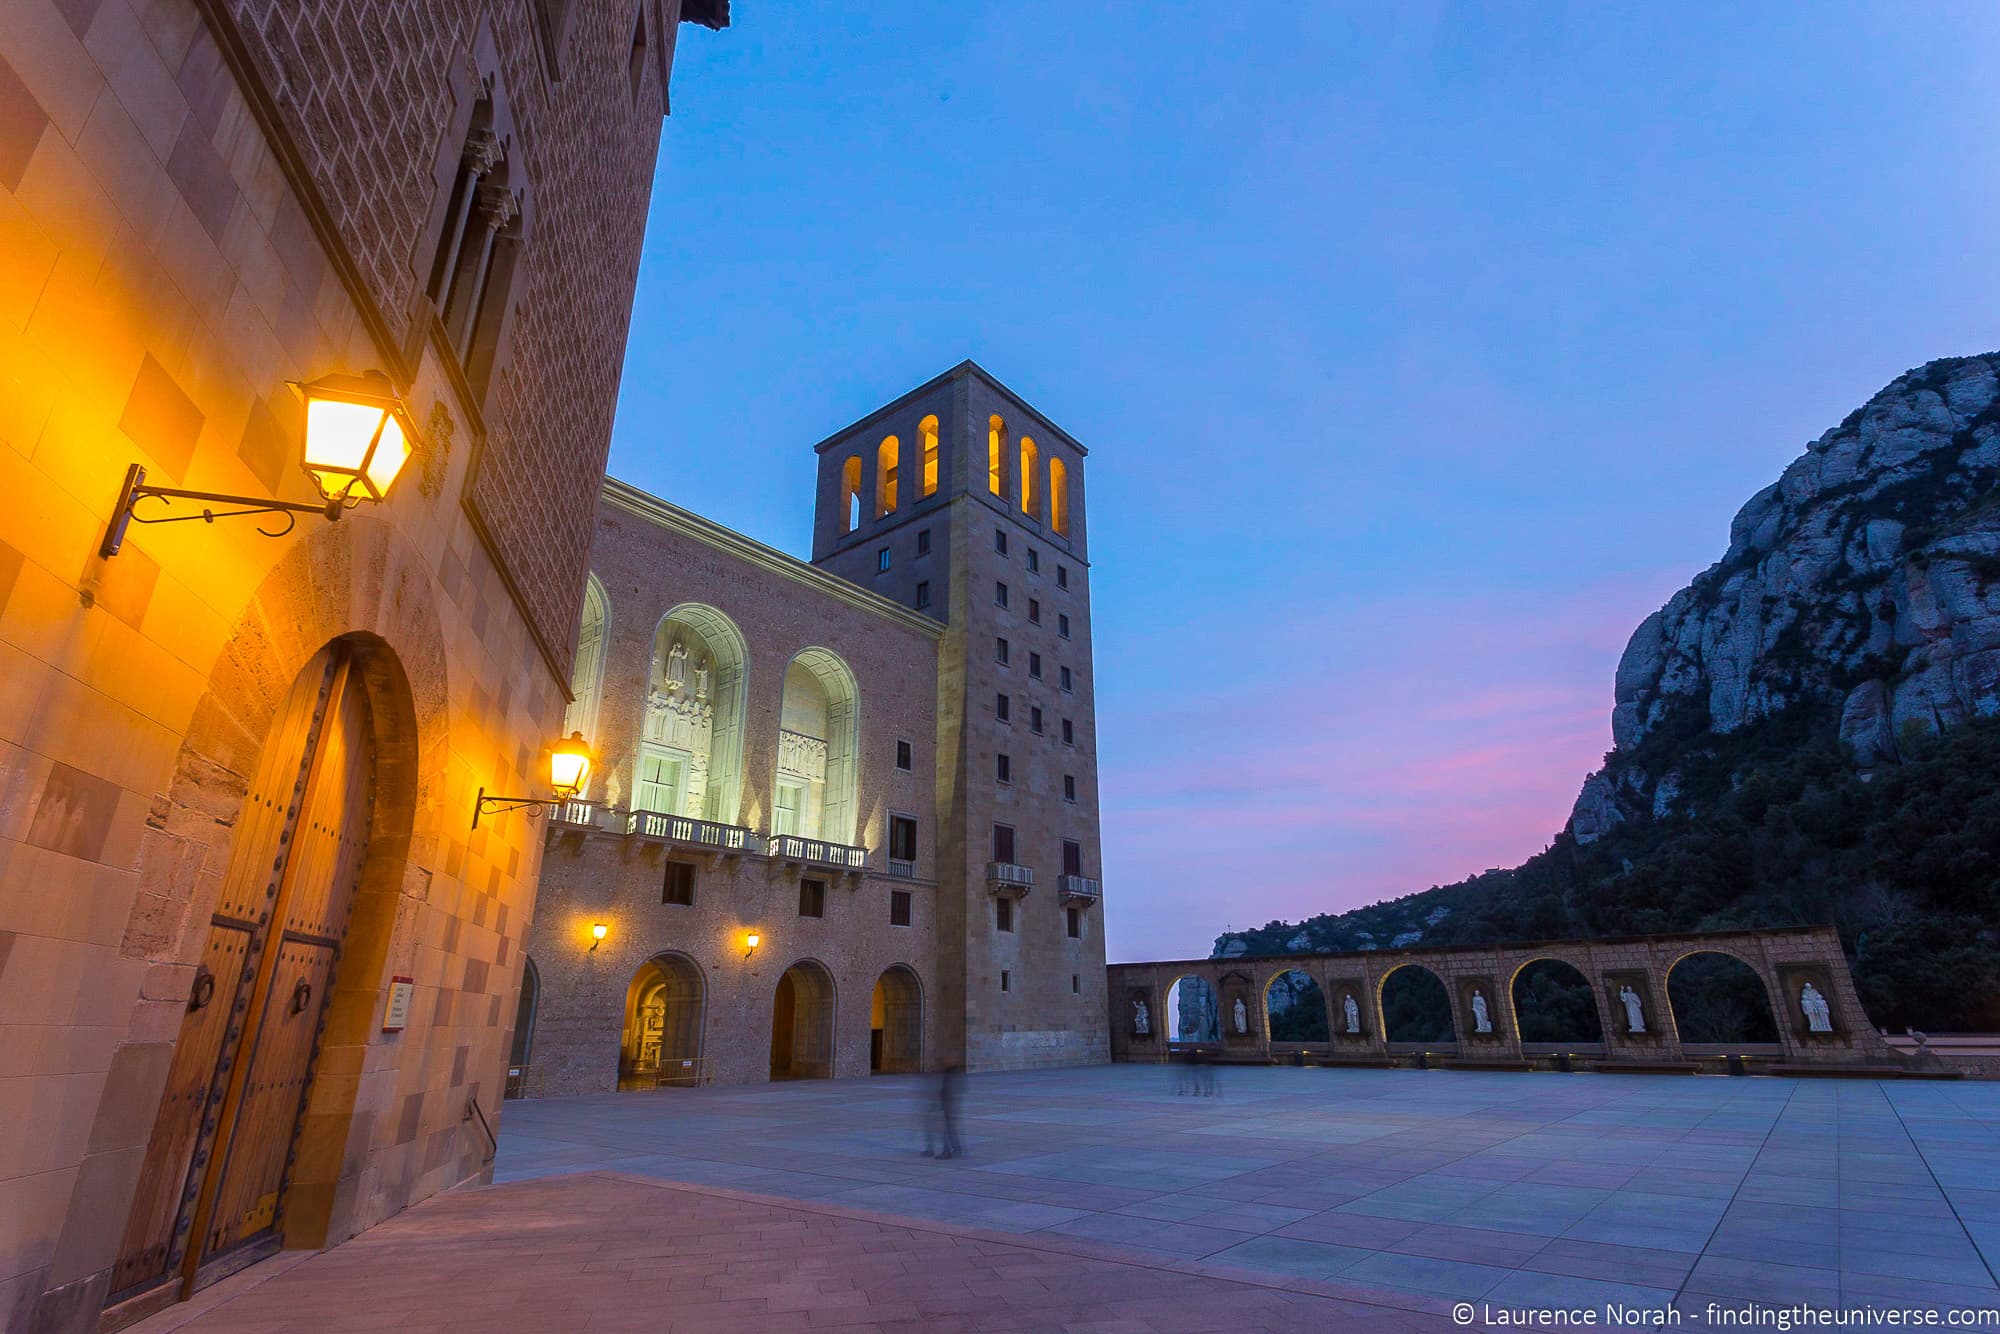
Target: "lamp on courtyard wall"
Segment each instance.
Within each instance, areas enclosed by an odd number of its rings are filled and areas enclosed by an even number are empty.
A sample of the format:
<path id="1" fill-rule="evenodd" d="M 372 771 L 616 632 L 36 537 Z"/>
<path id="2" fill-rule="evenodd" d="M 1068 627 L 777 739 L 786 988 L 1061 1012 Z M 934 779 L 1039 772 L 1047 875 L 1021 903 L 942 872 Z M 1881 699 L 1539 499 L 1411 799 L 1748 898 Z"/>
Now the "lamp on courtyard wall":
<path id="1" fill-rule="evenodd" d="M 755 931 L 748 931 L 744 937 L 746 947 L 744 957 L 749 959 L 759 947 L 761 943 L 761 934 Z"/>
<path id="2" fill-rule="evenodd" d="M 106 559 L 119 553 L 130 523 L 164 523 L 266 514 L 284 515 L 284 527 L 257 531 L 278 538 L 292 532 L 298 514 L 319 514 L 331 521 L 363 501 L 379 502 L 386 497 L 415 447 L 417 436 L 406 409 L 385 374 L 373 370 L 365 375 L 330 374 L 308 383 L 289 382 L 306 407 L 300 463 L 321 490 L 322 502 L 310 504 L 148 485 L 143 465 L 131 464 L 99 553 Z M 136 511 L 141 500 L 156 500 L 166 510 L 175 499 L 204 502 L 198 512 L 141 516 Z M 218 512 L 216 504 L 236 507 Z"/>
<path id="3" fill-rule="evenodd" d="M 590 929 L 593 943 L 590 947 L 590 952 L 595 952 L 608 936 L 609 927 L 606 923 L 598 922 L 592 925 Z"/>
<path id="4" fill-rule="evenodd" d="M 530 816 L 540 815 L 547 806 L 571 800 L 582 790 L 587 779 L 593 756 L 579 730 L 552 745 L 549 756 L 549 778 L 553 795 L 548 797 L 508 797 L 487 795 L 482 787 L 477 795 L 472 826 L 477 829 L 482 814 L 525 808 Z"/>

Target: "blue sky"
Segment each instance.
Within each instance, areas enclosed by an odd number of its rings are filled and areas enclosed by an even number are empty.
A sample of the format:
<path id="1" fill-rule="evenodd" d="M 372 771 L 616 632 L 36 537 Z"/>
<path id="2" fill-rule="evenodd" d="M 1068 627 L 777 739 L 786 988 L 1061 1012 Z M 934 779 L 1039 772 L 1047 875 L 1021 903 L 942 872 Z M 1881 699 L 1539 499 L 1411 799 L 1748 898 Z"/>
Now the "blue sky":
<path id="1" fill-rule="evenodd" d="M 1995 348 L 1999 6 L 1634 6 L 802 5 L 740 0 L 729 31 L 682 30 L 613 448 L 612 473 L 785 550 L 807 552 L 815 440 L 967 356 L 975 358 L 1088 445 L 1108 944 L 1112 959 L 1201 955 L 1224 928 L 1341 909 L 1517 862 L 1546 844 L 1609 743 L 1610 675 L 1631 628 L 1724 549 L 1730 515 L 1813 438 L 1910 365 Z"/>

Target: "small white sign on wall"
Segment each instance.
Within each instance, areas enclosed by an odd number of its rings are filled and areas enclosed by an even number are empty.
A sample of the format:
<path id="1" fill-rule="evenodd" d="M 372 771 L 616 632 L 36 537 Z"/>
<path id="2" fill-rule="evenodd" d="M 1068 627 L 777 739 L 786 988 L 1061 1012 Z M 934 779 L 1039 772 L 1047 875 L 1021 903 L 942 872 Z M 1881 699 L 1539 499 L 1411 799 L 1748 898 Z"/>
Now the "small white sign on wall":
<path id="1" fill-rule="evenodd" d="M 413 978 L 399 976 L 392 979 L 387 1006 L 382 1026 L 383 1032 L 399 1032 L 405 1028 L 413 994 Z"/>

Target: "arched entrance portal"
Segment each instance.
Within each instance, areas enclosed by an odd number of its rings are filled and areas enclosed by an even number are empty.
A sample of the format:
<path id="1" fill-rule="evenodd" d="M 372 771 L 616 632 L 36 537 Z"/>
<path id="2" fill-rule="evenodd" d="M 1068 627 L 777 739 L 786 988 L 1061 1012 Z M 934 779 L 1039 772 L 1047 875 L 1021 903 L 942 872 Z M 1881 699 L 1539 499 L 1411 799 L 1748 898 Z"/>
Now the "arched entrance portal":
<path id="1" fill-rule="evenodd" d="M 619 1090 L 646 1089 L 667 1086 L 694 1086 L 700 1083 L 705 989 L 700 969 L 685 955 L 668 951 L 642 963 L 628 987 L 620 1049 Z"/>
<path id="2" fill-rule="evenodd" d="M 833 1077 L 834 985 L 830 973 L 814 960 L 803 960 L 790 966 L 781 977 L 774 996 L 770 1072 L 771 1080 L 829 1078 Z"/>
<path id="3" fill-rule="evenodd" d="M 532 1060 L 534 1029 L 538 1011 L 539 993 L 539 974 L 532 958 L 524 955 L 523 970 L 510 1046 L 509 1065 L 503 1097 L 512 1099 L 526 1096 L 530 1085 L 530 1068 Z"/>
<path id="4" fill-rule="evenodd" d="M 1780 1040 L 1765 984 L 1754 969 L 1733 955 L 1712 951 L 1700 951 L 1683 956 L 1668 969 L 1667 990 L 1679 1038 L 1683 1044 L 1776 1045 Z"/>
<path id="5" fill-rule="evenodd" d="M 918 979 L 906 966 L 895 965 L 884 972 L 875 984 L 871 1009 L 871 1073 L 908 1073 L 922 1070 L 922 999 Z"/>
<path id="6" fill-rule="evenodd" d="M 375 729 L 362 656 L 383 651 L 343 637 L 320 651 L 299 674 L 276 714 L 240 809 L 239 821 L 107 1295 L 112 1305 L 177 1286 L 182 1297 L 280 1245 L 294 1162 L 329 1004 L 370 842 L 376 781 Z M 379 978 L 341 977 L 342 992 L 379 989 Z"/>
<path id="7" fill-rule="evenodd" d="M 1429 969 L 1417 964 L 1405 964 L 1395 969 L 1384 978 L 1380 992 L 1382 1032 L 1389 1043 L 1425 1044 L 1432 1045 L 1456 1043 L 1449 996 L 1442 980 Z"/>

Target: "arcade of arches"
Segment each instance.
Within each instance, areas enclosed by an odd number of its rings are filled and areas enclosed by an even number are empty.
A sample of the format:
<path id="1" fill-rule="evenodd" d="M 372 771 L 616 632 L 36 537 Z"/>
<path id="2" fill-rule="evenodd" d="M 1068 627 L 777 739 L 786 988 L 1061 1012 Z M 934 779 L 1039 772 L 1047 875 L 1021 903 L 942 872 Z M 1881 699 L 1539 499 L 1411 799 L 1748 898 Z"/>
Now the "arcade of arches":
<path id="1" fill-rule="evenodd" d="M 1121 964 L 1108 967 L 1114 1060 L 1156 1060 L 1187 1044 L 1216 1044 L 1226 1059 L 1308 1058 L 1331 1063 L 1384 1064 L 1421 1054 L 1489 1068 L 1529 1068 L 1539 1062 L 1580 1058 L 1606 1067 L 1688 1069 L 1732 1057 L 1773 1066 L 1893 1064 L 1889 1048 L 1862 1011 L 1837 935 L 1830 926 L 1723 933 Z"/>
<path id="2" fill-rule="evenodd" d="M 704 1047 L 709 1031 L 709 994 L 701 967 L 687 955 L 670 949 L 643 961 L 625 987 L 617 1053 L 617 1088 L 622 1091 L 695 1086 L 713 1082 Z M 769 1079 L 778 1080 L 819 1079 L 852 1072 L 839 1064 L 836 1039 L 839 989 L 832 972 L 818 960 L 803 958 L 781 971 L 763 1013 L 769 1020 Z M 924 994 L 917 973 L 905 964 L 894 964 L 875 978 L 869 1008 L 869 1073 L 915 1073 L 924 1070 Z M 531 959 L 526 963 L 513 1037 L 510 1096 L 546 1091 L 532 1076 L 540 974 Z"/>

